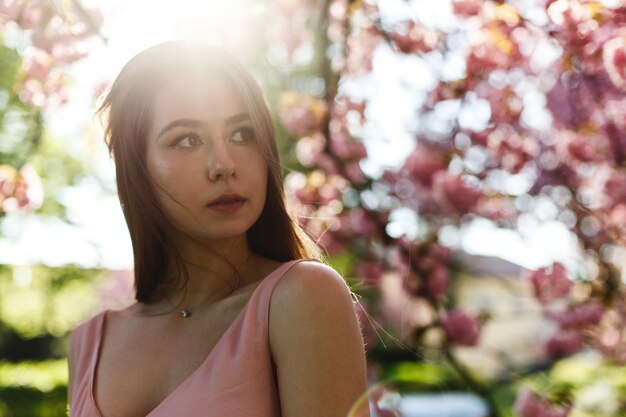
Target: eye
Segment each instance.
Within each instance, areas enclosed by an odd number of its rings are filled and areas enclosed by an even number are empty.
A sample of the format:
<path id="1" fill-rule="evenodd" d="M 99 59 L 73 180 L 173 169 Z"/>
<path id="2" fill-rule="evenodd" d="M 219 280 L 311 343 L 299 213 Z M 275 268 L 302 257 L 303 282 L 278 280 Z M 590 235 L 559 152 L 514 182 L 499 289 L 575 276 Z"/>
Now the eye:
<path id="1" fill-rule="evenodd" d="M 172 145 L 172 147 L 183 148 L 190 148 L 201 145 L 202 142 L 198 136 L 194 134 L 185 134 L 176 139 Z"/>
<path id="2" fill-rule="evenodd" d="M 253 129 L 249 127 L 245 127 L 237 130 L 232 134 L 231 139 L 236 142 L 247 142 L 251 141 L 255 139 L 255 135 Z"/>

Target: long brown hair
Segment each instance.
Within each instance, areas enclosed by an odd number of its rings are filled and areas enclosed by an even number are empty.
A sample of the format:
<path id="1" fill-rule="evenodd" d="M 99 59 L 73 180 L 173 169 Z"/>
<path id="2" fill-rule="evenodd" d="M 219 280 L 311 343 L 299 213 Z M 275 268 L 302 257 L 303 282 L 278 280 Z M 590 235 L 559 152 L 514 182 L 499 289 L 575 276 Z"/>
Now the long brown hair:
<path id="1" fill-rule="evenodd" d="M 282 172 L 277 148 L 275 131 L 270 112 L 260 88 L 250 72 L 233 57 L 221 50 L 207 45 L 177 41 L 158 44 L 136 55 L 123 68 L 97 111 L 105 124 L 105 139 L 116 168 L 118 194 L 131 237 L 134 256 L 136 300 L 144 302 L 149 301 L 164 278 L 165 271 L 174 270 L 179 277 L 189 278 L 185 262 L 171 239 L 176 230 L 157 201 L 154 185 L 148 174 L 146 163 L 146 141 L 151 120 L 151 107 L 160 88 L 175 77 L 194 69 L 227 77 L 241 96 L 250 114 L 253 126 L 268 167 L 267 191 L 265 205 L 259 218 L 247 232 L 248 245 L 254 252 L 277 261 L 285 261 L 304 258 L 323 259 L 321 251 L 288 212 L 284 193 Z"/>

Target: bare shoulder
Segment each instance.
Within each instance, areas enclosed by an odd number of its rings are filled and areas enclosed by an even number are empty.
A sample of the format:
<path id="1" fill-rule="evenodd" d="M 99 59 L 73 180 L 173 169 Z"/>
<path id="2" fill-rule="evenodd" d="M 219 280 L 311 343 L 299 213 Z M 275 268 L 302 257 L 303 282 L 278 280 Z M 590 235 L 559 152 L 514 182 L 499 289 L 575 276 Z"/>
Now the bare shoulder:
<path id="1" fill-rule="evenodd" d="M 344 279 L 332 268 L 321 263 L 304 261 L 293 265 L 277 283 L 271 300 L 269 329 L 270 347 L 277 369 L 282 411 L 284 417 L 301 416 L 346 416 L 351 407 L 361 398 L 367 389 L 364 347 L 359 325 L 349 288 Z"/>
<path id="2" fill-rule="evenodd" d="M 354 309 L 351 292 L 346 282 L 340 274 L 331 267 L 323 263 L 311 261 L 301 261 L 292 266 L 277 283 L 273 291 L 270 308 L 270 330 L 283 331 L 292 331 L 292 327 L 304 324 L 310 325 L 314 322 L 324 323 L 325 319 L 333 315 L 354 315 Z"/>
<path id="3" fill-rule="evenodd" d="M 320 262 L 310 261 L 305 260 L 297 263 L 291 267 L 277 283 L 273 295 L 273 299 L 276 299 L 279 307 L 285 303 L 294 302 L 299 303 L 303 302 L 307 303 L 311 303 L 315 301 L 316 297 L 333 296 L 343 297 L 345 300 L 351 299 L 349 287 L 341 275 L 331 267 Z"/>

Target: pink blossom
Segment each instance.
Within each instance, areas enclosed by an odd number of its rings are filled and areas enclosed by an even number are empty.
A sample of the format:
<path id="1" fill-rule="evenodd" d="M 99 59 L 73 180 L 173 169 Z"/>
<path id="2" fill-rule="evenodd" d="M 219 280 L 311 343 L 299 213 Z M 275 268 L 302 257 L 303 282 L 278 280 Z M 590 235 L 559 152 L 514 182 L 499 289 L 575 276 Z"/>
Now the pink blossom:
<path id="1" fill-rule="evenodd" d="M 57 44 L 53 50 L 52 55 L 54 59 L 56 64 L 61 65 L 65 65 L 70 64 L 82 59 L 88 55 L 88 51 L 85 45 L 79 45 L 75 43 L 67 43 L 65 44 Z"/>
<path id="2" fill-rule="evenodd" d="M 311 133 L 320 128 L 321 124 L 326 112 L 325 104 L 318 98 L 306 95 L 300 95 L 294 92 L 287 92 L 282 95 L 280 101 L 280 114 L 281 122 L 290 133 L 299 136 Z"/>
<path id="3" fill-rule="evenodd" d="M 21 7 L 21 1 L 17 0 L 4 0 L 0 2 L 0 21 L 4 21 L 6 20 L 11 21 L 15 21 L 18 17 L 20 13 Z"/>
<path id="4" fill-rule="evenodd" d="M 621 232 L 618 237 L 618 241 L 622 242 L 626 242 L 626 203 L 621 203 L 612 208 L 608 213 L 608 222 L 606 222 L 605 227 L 613 227 Z"/>
<path id="5" fill-rule="evenodd" d="M 602 56 L 605 69 L 612 83 L 619 89 L 626 90 L 626 39 L 623 35 L 612 39 L 605 43 Z"/>
<path id="6" fill-rule="evenodd" d="M 523 100 L 513 88 L 509 86 L 500 86 L 494 87 L 493 83 L 489 82 L 480 82 L 473 89 L 480 97 L 489 101 L 491 109 L 491 120 L 497 125 L 505 124 L 513 121 L 518 120 L 524 108 Z"/>
<path id="7" fill-rule="evenodd" d="M 328 204 L 334 200 L 339 200 L 341 196 L 340 190 L 333 184 L 327 183 L 317 189 L 318 196 L 316 200 L 319 204 L 324 205 Z"/>
<path id="8" fill-rule="evenodd" d="M 582 162 L 589 162 L 600 159 L 606 159 L 607 153 L 605 152 L 606 148 L 602 145 L 606 145 L 603 137 L 596 135 L 575 135 L 570 140 L 568 144 L 568 153 L 576 160 Z"/>
<path id="9" fill-rule="evenodd" d="M 44 195 L 42 183 L 40 177 L 33 168 L 25 164 L 19 171 L 19 173 L 14 193 L 16 199 L 20 210 L 26 212 L 31 212 L 41 207 L 43 201 Z"/>
<path id="10" fill-rule="evenodd" d="M 438 300 L 442 298 L 447 294 L 449 282 L 449 275 L 448 268 L 440 264 L 433 269 L 431 274 L 427 277 L 426 284 L 426 289 L 429 297 L 434 300 Z"/>
<path id="11" fill-rule="evenodd" d="M 550 404 L 546 399 L 535 394 L 526 388 L 522 388 L 519 392 L 514 408 L 519 417 L 567 417 L 569 414 L 571 409 L 571 405 L 564 407 L 558 408 Z"/>
<path id="12" fill-rule="evenodd" d="M 583 342 L 581 334 L 577 331 L 568 329 L 560 330 L 551 337 L 547 342 L 545 346 L 546 353 L 551 359 L 556 359 L 568 356 L 579 351 L 583 346 Z"/>
<path id="13" fill-rule="evenodd" d="M 446 210 L 455 212 L 460 215 L 466 214 L 472 211 L 484 195 L 479 190 L 465 182 L 461 174 L 454 174 L 447 171 L 437 171 L 434 176 L 432 185 L 434 197 L 438 204 Z"/>
<path id="14" fill-rule="evenodd" d="M 387 261 L 391 267 L 399 276 L 404 277 L 409 276 L 409 260 L 405 252 L 396 246 L 392 246 L 392 248 L 388 252 L 386 258 Z"/>
<path id="15" fill-rule="evenodd" d="M 333 113 L 335 117 L 339 117 L 345 119 L 349 115 L 358 115 L 358 120 L 361 124 L 365 119 L 365 112 L 367 105 L 367 101 L 356 101 L 351 97 L 341 93 L 334 99 Z"/>
<path id="16" fill-rule="evenodd" d="M 561 31 L 568 33 L 572 32 L 577 33 L 578 26 L 592 18 L 591 8 L 584 6 L 581 2 L 575 1 L 558 0 L 556 1 L 553 0 L 547 3 L 548 5 L 547 9 L 548 15 L 553 23 L 559 27 Z"/>
<path id="17" fill-rule="evenodd" d="M 365 237 L 370 236 L 377 231 L 378 226 L 369 214 L 363 208 L 355 208 L 340 217 L 340 229 L 347 233 Z"/>
<path id="18" fill-rule="evenodd" d="M 462 16 L 472 16 L 478 14 L 483 4 L 483 0 L 453 0 L 453 8 L 454 14 Z"/>
<path id="19" fill-rule="evenodd" d="M 328 25 L 327 36 L 334 42 L 344 42 L 346 37 L 347 32 L 345 23 L 348 16 L 348 4 L 347 0 L 333 0 L 328 7 Z"/>
<path id="20" fill-rule="evenodd" d="M 329 230 L 324 231 L 319 237 L 319 242 L 323 248 L 331 254 L 335 254 L 343 252 L 346 248 L 346 242 L 337 238 L 337 236 Z"/>
<path id="21" fill-rule="evenodd" d="M 448 263 L 451 257 L 451 251 L 449 247 L 434 243 L 428 246 L 428 255 L 433 257 L 438 262 L 443 264 Z"/>
<path id="22" fill-rule="evenodd" d="M 18 1 L 17 3 L 22 3 L 23 5 L 19 13 L 19 19 L 17 22 L 21 28 L 28 30 L 36 29 L 40 26 L 41 22 L 43 16 L 46 11 L 43 5 L 46 3 L 33 1 L 26 2 L 22 2 Z"/>
<path id="23" fill-rule="evenodd" d="M 484 130 L 479 132 L 473 131 L 471 131 L 467 132 L 470 137 L 471 140 L 474 145 L 487 146 L 489 134 L 491 133 L 491 130 Z"/>
<path id="24" fill-rule="evenodd" d="M 358 276 L 362 278 L 366 281 L 370 283 L 374 284 L 379 282 L 383 272 L 380 261 L 366 260 L 359 262 L 356 266 L 355 271 Z"/>
<path id="25" fill-rule="evenodd" d="M 41 181 L 36 172 L 30 166 L 25 165 L 18 171 L 8 165 L 0 165 L 0 212 L 10 212 L 14 211 L 31 212 L 41 207 L 43 200 L 43 189 Z"/>
<path id="26" fill-rule="evenodd" d="M 508 68 L 510 65 L 510 55 L 504 52 L 495 45 L 490 43 L 482 43 L 473 47 L 467 59 L 467 72 L 471 74 L 478 74 L 487 72 L 497 68 Z"/>
<path id="27" fill-rule="evenodd" d="M 41 81 L 32 79 L 26 79 L 20 86 L 20 90 L 18 95 L 21 101 L 31 106 L 39 109 L 43 109 L 45 107 L 47 98 L 44 90 L 44 86 Z"/>
<path id="28" fill-rule="evenodd" d="M 530 135 L 522 135 L 508 125 L 491 130 L 487 138 L 487 147 L 493 158 L 499 163 L 502 168 L 511 173 L 519 173 L 529 161 L 533 160 L 538 153 L 539 149 L 538 143 L 536 138 Z"/>
<path id="29" fill-rule="evenodd" d="M 51 34 L 42 29 L 36 31 L 30 36 L 34 47 L 39 49 L 54 58 L 55 64 L 68 64 L 76 61 L 87 55 L 89 46 L 87 40 L 92 38 L 92 34 L 88 29 L 81 33 L 63 33 Z"/>
<path id="30" fill-rule="evenodd" d="M 598 324 L 604 313 L 604 308 L 597 301 L 589 301 L 582 304 L 579 304 L 563 312 L 548 312 L 547 316 L 559 323 L 562 328 L 567 328 L 592 325 Z"/>
<path id="31" fill-rule="evenodd" d="M 402 170 L 408 174 L 412 180 L 426 186 L 430 186 L 432 183 L 434 174 L 445 169 L 446 165 L 441 154 L 418 144 L 406 159 Z"/>
<path id="32" fill-rule="evenodd" d="M 22 66 L 26 73 L 26 77 L 38 80 L 44 82 L 47 78 L 52 68 L 52 59 L 48 54 L 38 49 L 33 48 L 29 48 L 28 52 L 25 54 Z"/>
<path id="33" fill-rule="evenodd" d="M 424 53 L 432 51 L 436 46 L 439 41 L 439 37 L 437 33 L 430 29 L 420 24 L 411 21 L 392 32 L 391 36 L 396 46 L 401 52 L 408 53 Z"/>
<path id="34" fill-rule="evenodd" d="M 0 209 L 3 200 L 12 196 L 14 192 L 15 188 L 16 181 L 18 176 L 18 172 L 12 166 L 4 164 L 0 164 Z"/>
<path id="35" fill-rule="evenodd" d="M 365 75 L 371 71 L 372 65 L 373 52 L 380 43 L 382 38 L 378 30 L 373 27 L 367 27 L 354 30 L 349 37 L 347 42 L 348 50 L 346 65 L 346 74 L 355 77 Z"/>
<path id="36" fill-rule="evenodd" d="M 300 138 L 297 143 L 295 149 L 296 156 L 299 162 L 305 167 L 310 167 L 314 165 L 322 152 L 323 152 L 326 145 L 326 139 L 323 134 L 316 132 L 314 134 Z"/>
<path id="37" fill-rule="evenodd" d="M 593 110 L 597 108 L 597 96 L 594 85 L 587 78 L 576 72 L 566 70 L 560 74 L 559 78 L 547 95 L 547 106 L 558 125 L 574 129 L 580 129 L 583 122 L 588 120 L 592 117 Z"/>
<path id="38" fill-rule="evenodd" d="M 508 222 L 512 222 L 516 219 L 517 211 L 513 202 L 508 198 L 496 195 L 481 200 L 475 209 L 474 212 L 480 216 L 503 223 Z"/>
<path id="39" fill-rule="evenodd" d="M 38 49 L 48 54 L 52 54 L 57 40 L 51 36 L 50 36 L 44 32 L 43 27 L 39 30 L 34 31 L 31 35 L 31 41 L 33 46 Z"/>
<path id="40" fill-rule="evenodd" d="M 563 265 L 559 263 L 554 263 L 552 266 L 539 269 L 531 274 L 530 278 L 535 297 L 542 303 L 546 303 L 566 297 L 569 294 L 572 284 Z"/>
<path id="41" fill-rule="evenodd" d="M 605 183 L 604 188 L 605 202 L 604 207 L 610 209 L 621 203 L 626 202 L 626 171 L 614 171 Z"/>
<path id="42" fill-rule="evenodd" d="M 327 175 L 338 175 L 339 171 L 336 161 L 327 154 L 325 153 L 319 153 L 315 159 L 315 164 Z"/>
<path id="43" fill-rule="evenodd" d="M 365 179 L 365 175 L 360 167 L 358 161 L 353 161 L 345 165 L 345 172 L 348 179 L 353 183 L 359 183 Z"/>
<path id="44" fill-rule="evenodd" d="M 453 344 L 465 346 L 476 346 L 480 336 L 480 326 L 476 316 L 462 310 L 454 310 L 446 313 L 446 314 L 442 319 L 442 323 L 447 335 L 449 341 Z"/>
<path id="45" fill-rule="evenodd" d="M 330 143 L 331 149 L 335 155 L 342 159 L 362 159 L 367 156 L 367 152 L 363 143 L 354 139 L 350 138 L 348 134 L 344 131 L 339 132 L 335 131 L 333 133 L 333 126 L 331 121 L 331 131 L 332 135 Z"/>

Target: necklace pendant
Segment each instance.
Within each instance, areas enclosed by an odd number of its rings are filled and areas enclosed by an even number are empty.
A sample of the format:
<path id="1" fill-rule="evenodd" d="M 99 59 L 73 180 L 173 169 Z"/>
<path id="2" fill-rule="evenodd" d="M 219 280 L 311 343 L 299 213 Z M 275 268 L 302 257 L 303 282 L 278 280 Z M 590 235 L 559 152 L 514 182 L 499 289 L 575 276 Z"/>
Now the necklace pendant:
<path id="1" fill-rule="evenodd" d="M 182 318 L 186 318 L 190 316 L 191 314 L 188 310 L 184 309 L 182 309 L 181 311 L 180 309 L 180 314 Z"/>

